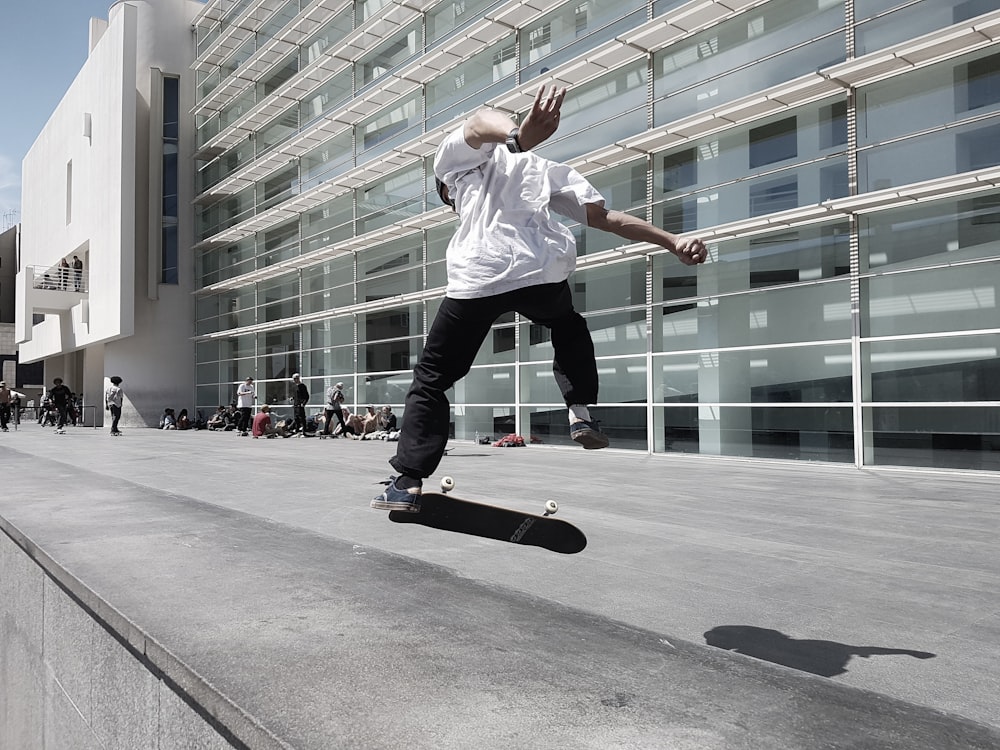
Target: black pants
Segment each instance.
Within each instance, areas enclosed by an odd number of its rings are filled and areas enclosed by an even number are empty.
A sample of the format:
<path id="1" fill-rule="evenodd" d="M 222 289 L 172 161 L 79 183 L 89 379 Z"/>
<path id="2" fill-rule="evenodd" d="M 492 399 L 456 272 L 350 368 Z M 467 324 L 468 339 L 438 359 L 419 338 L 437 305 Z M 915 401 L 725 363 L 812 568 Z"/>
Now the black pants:
<path id="1" fill-rule="evenodd" d="M 298 403 L 293 405 L 293 409 L 294 425 L 296 430 L 301 431 L 304 435 L 307 421 L 305 404 Z"/>
<path id="2" fill-rule="evenodd" d="M 58 420 L 57 429 L 63 429 L 69 420 L 69 407 L 68 403 L 63 403 L 57 402 L 56 407 L 58 411 Z"/>
<path id="3" fill-rule="evenodd" d="M 0 428 L 7 429 L 8 423 L 11 417 L 11 405 L 7 403 L 0 404 Z"/>
<path id="4" fill-rule="evenodd" d="M 109 407 L 112 417 L 112 421 L 110 430 L 114 433 L 119 431 L 118 426 L 122 411 L 121 407 L 111 404 Z"/>
<path id="5" fill-rule="evenodd" d="M 239 407 L 240 415 L 239 422 L 237 428 L 239 432 L 248 432 L 251 426 L 252 421 L 251 416 L 252 407 Z"/>
<path id="6" fill-rule="evenodd" d="M 341 429 L 341 434 L 345 435 L 349 432 L 354 432 L 347 425 L 344 419 L 342 407 L 334 409 L 326 408 L 325 415 L 324 434 L 331 435 L 333 427 L 332 422 L 335 415 Z"/>
<path id="7" fill-rule="evenodd" d="M 389 462 L 399 473 L 416 478 L 426 478 L 435 471 L 445 450 L 449 434 L 450 406 L 445 392 L 467 374 L 492 325 L 500 315 L 514 311 L 550 329 L 554 351 L 553 373 L 566 405 L 596 403 L 598 395 L 598 378 L 593 343 L 585 321 L 574 309 L 568 282 L 533 286 L 480 299 L 444 299 L 432 325 L 419 361 L 414 370 L 414 378 L 405 400 L 402 426 L 396 454 Z"/>

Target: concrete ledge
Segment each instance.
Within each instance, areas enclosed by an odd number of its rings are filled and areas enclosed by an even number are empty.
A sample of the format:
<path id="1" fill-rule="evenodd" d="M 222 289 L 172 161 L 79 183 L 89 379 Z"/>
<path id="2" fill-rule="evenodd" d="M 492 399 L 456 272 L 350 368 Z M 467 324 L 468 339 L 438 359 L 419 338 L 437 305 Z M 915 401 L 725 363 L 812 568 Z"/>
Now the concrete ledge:
<path id="1" fill-rule="evenodd" d="M 30 739 L 30 728 L 64 722 L 59 732 L 84 748 L 105 746 L 112 732 L 122 747 L 141 748 L 152 730 L 174 738 L 195 732 L 200 747 L 297 748 L 632 748 L 807 748 L 994 749 L 1000 747 L 996 728 L 731 653 L 690 643 L 507 588 L 466 578 L 453 570 L 76 467 L 7 450 L 4 455 L 17 505 L 5 503 L 2 529 L 15 544 L 3 543 L 3 694 L 13 697 L 26 680 L 24 708 L 14 711 L 23 730 L 8 726 L 6 738 Z M 72 692 L 93 666 L 89 706 Z M 92 636 L 81 635 L 81 618 L 93 620 Z M 31 480 L 45 475 L 44 494 Z"/>

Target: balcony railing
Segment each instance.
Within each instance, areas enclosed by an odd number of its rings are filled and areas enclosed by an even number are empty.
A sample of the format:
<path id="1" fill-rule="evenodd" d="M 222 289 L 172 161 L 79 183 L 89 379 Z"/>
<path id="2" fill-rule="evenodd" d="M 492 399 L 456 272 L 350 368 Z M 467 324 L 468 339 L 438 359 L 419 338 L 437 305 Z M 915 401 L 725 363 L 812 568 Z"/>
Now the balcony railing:
<path id="1" fill-rule="evenodd" d="M 30 274 L 32 288 L 41 290 L 62 291 L 85 293 L 89 293 L 89 276 L 87 270 L 77 270 L 71 267 L 57 265 L 47 268 L 33 266 L 26 269 Z"/>

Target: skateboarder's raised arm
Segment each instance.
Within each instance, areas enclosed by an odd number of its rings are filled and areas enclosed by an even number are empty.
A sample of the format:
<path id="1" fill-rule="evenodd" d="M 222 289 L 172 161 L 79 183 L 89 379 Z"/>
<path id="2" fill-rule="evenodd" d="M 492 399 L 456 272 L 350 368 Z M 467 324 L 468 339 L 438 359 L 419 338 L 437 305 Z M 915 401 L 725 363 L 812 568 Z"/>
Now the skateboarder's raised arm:
<path id="1" fill-rule="evenodd" d="M 605 209 L 602 204 L 590 203 L 586 205 L 588 226 L 611 233 L 635 242 L 646 242 L 664 247 L 676 256 L 684 265 L 696 265 L 704 262 L 707 253 L 703 242 L 697 237 L 681 237 L 660 228 L 642 219 L 620 211 Z"/>
<path id="2" fill-rule="evenodd" d="M 557 131 L 559 123 L 561 105 L 566 94 L 566 88 L 558 89 L 554 86 L 547 93 L 544 85 L 538 89 L 531 109 L 519 127 L 509 116 L 496 110 L 482 109 L 473 114 L 465 123 L 463 133 L 467 144 L 471 147 L 477 149 L 488 143 L 501 144 L 507 143 L 510 136 L 514 139 L 514 147 L 521 151 L 531 150 L 546 140 Z"/>

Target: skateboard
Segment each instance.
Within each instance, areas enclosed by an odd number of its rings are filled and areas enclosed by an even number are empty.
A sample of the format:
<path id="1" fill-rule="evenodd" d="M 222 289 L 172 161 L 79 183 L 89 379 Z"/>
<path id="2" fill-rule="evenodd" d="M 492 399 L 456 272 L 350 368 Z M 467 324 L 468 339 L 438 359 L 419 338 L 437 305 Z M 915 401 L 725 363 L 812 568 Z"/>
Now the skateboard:
<path id="1" fill-rule="evenodd" d="M 419 513 L 391 511 L 388 518 L 393 522 L 417 524 L 432 528 L 518 544 L 542 547 L 558 553 L 573 554 L 583 550 L 588 542 L 584 533 L 568 522 L 550 517 L 558 510 L 558 504 L 553 500 L 546 501 L 544 514 L 538 515 L 508 508 L 465 500 L 449 494 L 456 486 L 452 477 L 443 477 L 441 484 L 441 493 L 422 493 Z"/>

